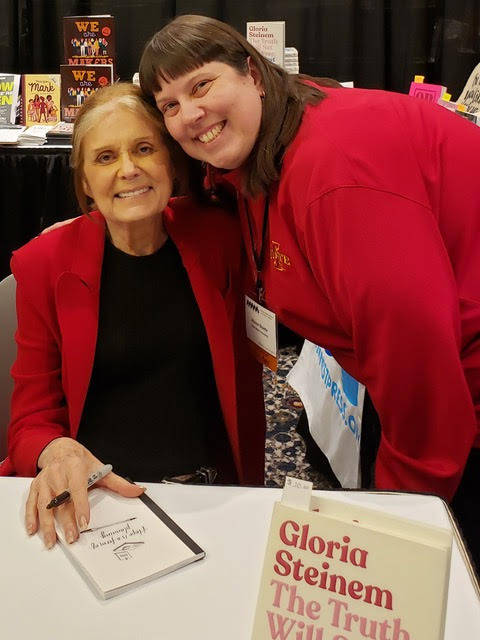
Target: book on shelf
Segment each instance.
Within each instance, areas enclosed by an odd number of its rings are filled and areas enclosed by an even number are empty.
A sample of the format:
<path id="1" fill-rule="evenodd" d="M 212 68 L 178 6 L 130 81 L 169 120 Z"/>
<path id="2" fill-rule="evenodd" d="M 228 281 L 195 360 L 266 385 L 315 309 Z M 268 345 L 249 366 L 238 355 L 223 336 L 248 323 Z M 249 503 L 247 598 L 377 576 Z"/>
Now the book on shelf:
<path id="1" fill-rule="evenodd" d="M 78 112 L 85 100 L 97 90 L 113 82 L 113 67 L 111 64 L 99 65 L 60 65 L 61 85 L 61 121 L 69 123 L 74 121 Z"/>
<path id="2" fill-rule="evenodd" d="M 285 63 L 285 21 L 268 21 L 264 22 L 247 22 L 246 33 L 246 37 L 249 43 L 253 46 L 267 59 L 283 68 Z"/>
<path id="3" fill-rule="evenodd" d="M 67 145 L 71 144 L 74 124 L 73 122 L 67 122 L 61 121 L 47 131 L 46 138 L 46 144 L 51 145 Z"/>
<path id="4" fill-rule="evenodd" d="M 465 105 L 465 113 L 476 114 L 480 111 L 480 63 L 478 63 L 471 73 L 457 101 L 457 105 Z"/>
<path id="5" fill-rule="evenodd" d="M 284 67 L 288 74 L 299 74 L 299 63 L 298 50 L 294 47 L 286 47 L 284 53 Z"/>
<path id="6" fill-rule="evenodd" d="M 287 478 L 282 501 L 274 504 L 251 640 L 285 639 L 318 640 L 355 640 L 362 638 L 397 640 L 443 640 L 451 557 L 452 531 L 345 501 L 311 495 L 312 483 Z"/>
<path id="7" fill-rule="evenodd" d="M 409 95 L 418 98 L 434 103 L 438 103 L 439 101 L 447 91 L 446 87 L 442 85 L 427 83 L 424 82 L 424 76 L 416 75 L 410 85 L 409 91 Z"/>
<path id="8" fill-rule="evenodd" d="M 480 126 L 480 112 L 476 111 L 468 111 L 464 104 L 457 104 L 455 110 L 455 114 L 456 114 L 472 122 L 478 126 Z"/>
<path id="9" fill-rule="evenodd" d="M 17 145 L 20 136 L 27 127 L 20 125 L 0 125 L 0 145 Z"/>
<path id="10" fill-rule="evenodd" d="M 18 74 L 0 73 L 0 124 L 15 124 L 17 112 L 17 104 L 19 96 L 21 76 Z"/>
<path id="11" fill-rule="evenodd" d="M 97 64 L 104 65 L 108 64 L 115 65 L 115 18 L 110 15 L 85 15 L 63 17 L 64 59 L 66 64 L 77 65 L 83 64 L 88 65 Z"/>
<path id="12" fill-rule="evenodd" d="M 19 136 L 18 141 L 18 146 L 40 146 L 46 143 L 46 135 L 50 128 L 49 125 L 40 124 L 36 124 L 25 128 Z"/>
<path id="13" fill-rule="evenodd" d="M 61 121 L 54 126 L 49 129 L 47 133 L 47 137 L 71 137 L 73 133 L 73 129 L 74 123 Z"/>
<path id="14" fill-rule="evenodd" d="M 451 94 L 447 92 L 445 92 L 442 96 L 438 102 L 439 105 L 451 111 L 455 111 L 457 106 L 457 103 L 451 100 Z"/>
<path id="15" fill-rule="evenodd" d="M 39 124 L 50 125 L 56 124 L 60 119 L 60 74 L 23 74 L 21 83 L 22 103 L 22 123 L 28 127 Z"/>
<path id="16" fill-rule="evenodd" d="M 57 527 L 57 532 L 64 551 L 88 583 L 101 598 L 108 599 L 134 587 L 174 571 L 205 557 L 205 551 L 195 542 L 150 498 L 145 494 L 137 498 L 125 498 L 107 490 L 96 488 L 89 492 L 90 511 L 91 515 L 88 529 L 80 533 L 79 540 L 71 544 L 67 544 L 61 527 Z"/>

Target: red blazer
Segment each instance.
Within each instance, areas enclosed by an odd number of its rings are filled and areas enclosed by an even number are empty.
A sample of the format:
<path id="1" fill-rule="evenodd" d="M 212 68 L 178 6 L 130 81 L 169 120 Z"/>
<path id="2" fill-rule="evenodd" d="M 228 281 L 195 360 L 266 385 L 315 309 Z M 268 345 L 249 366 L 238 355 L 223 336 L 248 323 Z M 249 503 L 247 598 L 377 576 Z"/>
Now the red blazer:
<path id="1" fill-rule="evenodd" d="M 18 351 L 12 373 L 15 383 L 9 432 L 9 456 L 0 467 L 0 475 L 35 476 L 38 455 L 52 439 L 61 436 L 76 437 L 93 367 L 98 324 L 100 282 L 104 243 L 104 219 L 96 211 L 92 217 L 81 216 L 68 225 L 36 238 L 13 254 L 11 267 L 17 281 Z M 243 294 L 244 256 L 237 220 L 221 210 L 200 208 L 185 197 L 171 201 L 164 215 L 166 229 L 178 249 L 187 272 L 204 322 L 210 346 L 219 398 L 239 478 L 242 483 L 263 484 L 264 472 L 265 420 L 260 366 L 251 358 L 246 347 Z"/>

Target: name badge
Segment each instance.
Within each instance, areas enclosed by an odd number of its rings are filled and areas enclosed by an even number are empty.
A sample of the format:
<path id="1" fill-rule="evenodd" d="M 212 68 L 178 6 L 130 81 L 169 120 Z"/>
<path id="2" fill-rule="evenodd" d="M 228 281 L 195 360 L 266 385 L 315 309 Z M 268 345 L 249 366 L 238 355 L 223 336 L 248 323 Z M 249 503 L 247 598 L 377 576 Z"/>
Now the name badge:
<path id="1" fill-rule="evenodd" d="M 277 349 L 277 324 L 276 315 L 250 297 L 245 296 L 245 304 L 246 332 L 250 347 L 256 359 L 271 370 L 276 371 L 278 366 Z"/>

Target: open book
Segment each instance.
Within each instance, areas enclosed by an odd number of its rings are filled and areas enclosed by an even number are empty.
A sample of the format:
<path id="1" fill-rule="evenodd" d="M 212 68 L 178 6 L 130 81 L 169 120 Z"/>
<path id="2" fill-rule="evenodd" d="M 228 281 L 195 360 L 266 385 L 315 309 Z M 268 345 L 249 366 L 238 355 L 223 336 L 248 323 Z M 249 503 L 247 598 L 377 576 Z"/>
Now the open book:
<path id="1" fill-rule="evenodd" d="M 282 502 L 274 505 L 252 635 L 253 640 L 283 639 L 320 640 L 367 638 L 405 640 L 443 640 L 449 579 L 452 537 L 452 531 L 361 506 L 324 497 L 311 497 L 311 483 L 288 478 Z"/>
<path id="2" fill-rule="evenodd" d="M 205 557 L 205 552 L 152 500 L 146 495 L 136 498 L 125 498 L 103 489 L 97 488 L 89 492 L 91 515 L 89 528 L 81 533 L 78 541 L 71 544 L 67 543 L 60 527 L 57 527 L 57 534 L 67 555 L 102 599 L 110 598 L 132 587 L 171 572 Z"/>

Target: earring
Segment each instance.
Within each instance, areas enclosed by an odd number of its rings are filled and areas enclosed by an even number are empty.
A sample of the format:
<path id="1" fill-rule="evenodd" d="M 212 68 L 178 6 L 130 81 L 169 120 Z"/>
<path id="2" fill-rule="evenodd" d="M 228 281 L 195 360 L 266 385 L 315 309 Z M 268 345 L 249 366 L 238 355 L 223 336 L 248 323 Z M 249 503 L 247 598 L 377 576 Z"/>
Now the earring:
<path id="1" fill-rule="evenodd" d="M 262 93 L 260 95 L 261 100 L 264 100 L 265 98 L 265 93 L 263 90 Z"/>

